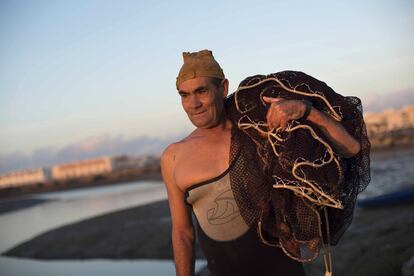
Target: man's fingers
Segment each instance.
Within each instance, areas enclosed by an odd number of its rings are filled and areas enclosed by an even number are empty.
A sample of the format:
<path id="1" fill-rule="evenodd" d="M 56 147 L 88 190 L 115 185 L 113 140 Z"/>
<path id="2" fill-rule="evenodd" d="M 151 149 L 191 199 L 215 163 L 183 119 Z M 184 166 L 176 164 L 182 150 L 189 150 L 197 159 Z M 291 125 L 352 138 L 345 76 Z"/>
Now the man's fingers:
<path id="1" fill-rule="evenodd" d="M 263 101 L 267 103 L 271 104 L 268 110 L 266 118 L 269 129 L 276 129 L 280 127 L 284 131 L 287 127 L 289 121 L 296 118 L 294 111 L 298 108 L 295 109 L 293 103 L 298 101 L 287 100 L 283 98 L 279 97 L 274 97 L 276 98 L 271 97 L 263 96 Z M 280 103 L 281 101 L 285 101 L 284 103 Z"/>
<path id="2" fill-rule="evenodd" d="M 272 129 L 272 119 L 271 121 L 272 115 L 272 111 L 274 111 L 270 108 L 267 113 L 266 116 L 266 121 L 268 125 L 268 128 L 271 129 Z"/>
<path id="3" fill-rule="evenodd" d="M 271 97 L 263 96 L 263 101 L 270 104 L 273 103 L 280 102 L 278 101 L 282 101 L 285 99 L 278 97 L 275 98 Z"/>
<path id="4" fill-rule="evenodd" d="M 274 112 L 268 112 L 266 118 L 269 130 L 270 129 L 275 129 L 279 127 L 280 123 L 280 118 L 276 116 L 277 115 L 272 113 Z"/>

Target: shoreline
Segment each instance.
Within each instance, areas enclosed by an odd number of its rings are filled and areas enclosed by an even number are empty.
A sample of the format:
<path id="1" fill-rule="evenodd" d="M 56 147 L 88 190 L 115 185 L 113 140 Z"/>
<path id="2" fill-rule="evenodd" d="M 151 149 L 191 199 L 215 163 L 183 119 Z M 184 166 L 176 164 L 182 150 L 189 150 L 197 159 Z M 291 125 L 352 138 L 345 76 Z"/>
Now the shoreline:
<path id="1" fill-rule="evenodd" d="M 27 208 L 32 207 L 36 205 L 45 203 L 51 201 L 48 199 L 42 199 L 30 198 L 22 197 L 20 198 L 16 198 L 0 201 L 0 215 L 10 212 L 16 211 L 18 210 Z"/>
<path id="2" fill-rule="evenodd" d="M 143 172 L 131 171 L 118 172 L 106 175 L 99 175 L 91 177 L 70 180 L 63 182 L 56 181 L 56 182 L 32 184 L 24 186 L 0 188 L 0 202 L 3 200 L 14 199 L 38 193 L 44 193 L 52 191 L 62 191 L 76 189 L 113 185 L 137 181 L 148 180 L 162 181 L 162 178 L 159 166 Z M 392 153 L 397 154 L 403 151 L 414 151 L 414 144 L 391 144 L 393 145 L 379 146 L 371 145 L 371 150 L 370 152 L 371 158 L 375 156 L 379 156 Z"/>
<path id="3" fill-rule="evenodd" d="M 2 256 L 11 257 L 47 260 L 79 260 L 102 259 L 123 259 L 127 260 L 148 259 L 169 260 L 173 259 L 171 240 L 171 219 L 167 199 L 153 203 L 113 212 L 95 217 L 47 231 L 2 253 Z M 335 275 L 401 275 L 401 268 L 414 254 L 414 240 L 411 235 L 414 231 L 414 204 L 364 209 L 357 206 L 353 222 L 332 252 Z M 320 275 L 324 271 L 321 254 L 316 261 L 304 265 L 307 276 Z M 204 259 L 200 249 L 196 244 L 196 255 L 197 259 Z M 204 268 L 200 273 L 206 273 Z"/>
<path id="4" fill-rule="evenodd" d="M 384 153 L 388 153 L 404 151 L 409 151 L 414 149 L 414 144 L 396 144 L 392 145 L 380 146 L 371 145 L 370 154 Z"/>
<path id="5" fill-rule="evenodd" d="M 27 196 L 33 195 L 37 193 L 45 193 L 49 192 L 62 191 L 85 188 L 100 187 L 125 183 L 139 181 L 143 181 L 147 180 L 152 181 L 162 181 L 161 173 L 157 171 L 149 173 L 132 177 L 97 177 L 96 176 L 97 180 L 84 179 L 79 179 L 66 182 L 58 182 L 39 184 L 35 184 L 26 186 L 16 187 L 0 188 L 0 202 L 4 200 L 9 200 L 18 199 Z"/>
<path id="6" fill-rule="evenodd" d="M 167 199 L 98 216 L 84 220 L 46 231 L 27 241 L 21 243 L 1 253 L 2 256 L 45 260 L 66 260 L 71 259 L 75 260 L 96 259 L 151 259 L 172 260 L 171 221 Z M 197 250 L 197 258 L 203 258 L 201 251 Z"/>

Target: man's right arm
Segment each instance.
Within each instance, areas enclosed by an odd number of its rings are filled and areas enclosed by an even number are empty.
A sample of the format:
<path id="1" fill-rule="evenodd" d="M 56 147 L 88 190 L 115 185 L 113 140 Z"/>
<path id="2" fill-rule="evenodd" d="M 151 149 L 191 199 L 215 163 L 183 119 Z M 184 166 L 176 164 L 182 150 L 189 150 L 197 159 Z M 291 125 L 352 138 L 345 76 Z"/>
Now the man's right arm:
<path id="1" fill-rule="evenodd" d="M 164 152 L 161 158 L 161 167 L 163 179 L 167 190 L 168 197 L 172 222 L 172 238 L 174 257 L 177 276 L 187 276 L 194 275 L 194 264 L 195 260 L 194 247 L 194 231 L 191 219 L 191 213 L 188 206 L 184 202 L 185 197 L 183 192 L 176 184 L 174 176 L 174 171 L 176 166 L 175 161 L 175 145 L 170 145 Z"/>

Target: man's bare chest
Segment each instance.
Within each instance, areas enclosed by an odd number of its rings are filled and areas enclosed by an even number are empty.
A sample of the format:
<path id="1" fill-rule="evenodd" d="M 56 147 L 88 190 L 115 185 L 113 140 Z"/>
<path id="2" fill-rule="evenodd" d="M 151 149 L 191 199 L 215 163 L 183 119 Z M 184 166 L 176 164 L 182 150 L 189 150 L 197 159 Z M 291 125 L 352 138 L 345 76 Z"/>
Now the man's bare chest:
<path id="1" fill-rule="evenodd" d="M 177 156 L 176 165 L 174 172 L 175 181 L 180 188 L 180 189 L 184 191 L 194 185 L 213 178 L 224 172 L 229 166 L 229 161 L 230 143 L 223 142 L 221 143 L 208 143 L 192 145 L 187 151 Z"/>

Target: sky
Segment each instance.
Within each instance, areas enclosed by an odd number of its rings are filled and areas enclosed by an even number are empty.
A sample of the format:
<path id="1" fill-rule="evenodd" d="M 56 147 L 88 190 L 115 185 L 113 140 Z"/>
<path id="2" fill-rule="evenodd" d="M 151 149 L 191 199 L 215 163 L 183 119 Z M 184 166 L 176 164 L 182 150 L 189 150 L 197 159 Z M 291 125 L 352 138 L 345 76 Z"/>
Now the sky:
<path id="1" fill-rule="evenodd" d="M 58 149 L 75 142 L 104 136 L 130 138 L 143 136 L 163 138 L 189 132 L 192 128 L 180 105 L 180 99 L 175 88 L 175 79 L 182 62 L 182 52 L 211 49 L 230 82 L 230 90 L 234 91 L 240 81 L 251 75 L 272 73 L 284 70 L 299 70 L 324 81 L 340 94 L 356 96 L 371 102 L 380 97 L 391 98 L 395 95 L 412 95 L 414 91 L 413 69 L 414 65 L 414 1 L 399 1 L 150 1 L 38 0 L 18 1 L 0 0 L 0 155 L 21 154 L 31 155 L 36 150 L 48 148 Z"/>

